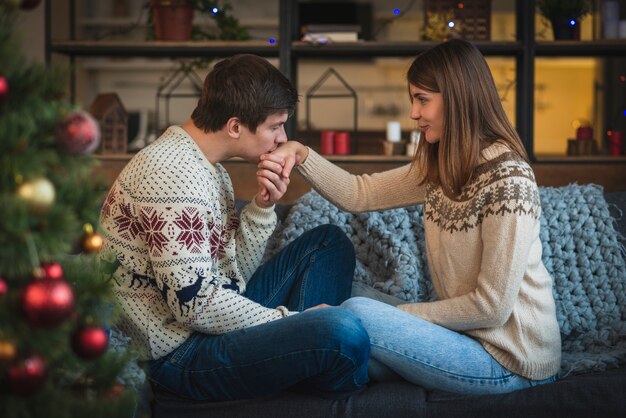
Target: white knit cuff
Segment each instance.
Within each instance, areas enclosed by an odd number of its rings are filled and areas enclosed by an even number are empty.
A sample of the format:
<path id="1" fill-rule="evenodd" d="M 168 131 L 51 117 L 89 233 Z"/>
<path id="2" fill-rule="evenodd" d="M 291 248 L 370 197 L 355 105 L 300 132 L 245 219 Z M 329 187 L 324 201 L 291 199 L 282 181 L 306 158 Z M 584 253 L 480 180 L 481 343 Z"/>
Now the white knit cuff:
<path id="1" fill-rule="evenodd" d="M 287 317 L 290 315 L 290 311 L 284 306 L 281 305 L 276 308 L 282 314 L 283 318 Z"/>

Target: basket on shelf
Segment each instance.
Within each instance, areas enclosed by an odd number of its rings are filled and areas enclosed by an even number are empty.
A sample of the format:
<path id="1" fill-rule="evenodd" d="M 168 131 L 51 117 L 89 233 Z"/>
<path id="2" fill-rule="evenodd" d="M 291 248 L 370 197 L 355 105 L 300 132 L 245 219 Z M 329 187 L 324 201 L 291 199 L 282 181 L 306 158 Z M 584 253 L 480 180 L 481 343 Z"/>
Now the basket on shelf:
<path id="1" fill-rule="evenodd" d="M 429 36 L 429 33 L 434 34 L 443 34 L 450 32 L 458 35 L 464 39 L 474 41 L 485 41 L 490 40 L 491 0 L 424 0 L 424 25 L 425 29 L 424 34 L 426 39 L 435 40 L 443 40 L 447 36 Z M 450 30 L 448 26 L 448 19 L 453 19 L 455 24 L 455 29 Z M 433 27 L 438 25 L 443 27 Z"/>

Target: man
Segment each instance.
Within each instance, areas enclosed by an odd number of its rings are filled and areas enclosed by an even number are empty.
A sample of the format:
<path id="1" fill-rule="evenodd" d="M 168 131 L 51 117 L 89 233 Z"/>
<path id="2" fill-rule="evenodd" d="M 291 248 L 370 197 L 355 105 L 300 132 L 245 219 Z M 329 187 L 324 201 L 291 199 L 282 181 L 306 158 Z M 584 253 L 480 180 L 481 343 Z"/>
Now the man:
<path id="1" fill-rule="evenodd" d="M 285 194 L 289 178 L 257 178 L 260 192 L 236 215 L 232 182 L 220 162 L 236 156 L 254 163 L 287 139 L 283 126 L 297 104 L 297 92 L 288 80 L 266 60 L 253 55 L 239 55 L 219 62 L 206 78 L 197 107 L 183 125 L 170 127 L 159 139 L 136 155 L 120 174 L 110 190 L 102 210 L 100 223 L 105 240 L 103 258 L 115 253 L 114 292 L 123 312 L 122 329 L 143 348 L 150 363 L 150 378 L 154 386 L 186 398 L 201 400 L 227 400 L 258 397 L 295 386 L 326 396 L 344 397 L 366 385 L 370 341 L 360 322 L 345 309 L 333 307 L 349 297 L 355 262 L 353 245 L 337 227 L 326 225 L 307 232 L 266 263 L 260 266 L 267 241 L 276 225 L 275 202 Z"/>

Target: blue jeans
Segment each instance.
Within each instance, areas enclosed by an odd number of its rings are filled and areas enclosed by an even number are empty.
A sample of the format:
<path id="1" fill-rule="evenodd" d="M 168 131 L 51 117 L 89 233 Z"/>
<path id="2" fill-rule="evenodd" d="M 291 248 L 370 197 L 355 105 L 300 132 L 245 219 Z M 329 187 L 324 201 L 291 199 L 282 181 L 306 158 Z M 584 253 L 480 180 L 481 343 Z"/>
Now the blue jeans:
<path id="1" fill-rule="evenodd" d="M 402 378 L 428 389 L 438 389 L 461 394 L 475 395 L 505 393 L 555 381 L 556 377 L 538 381 L 525 378 L 511 372 L 499 364 L 475 339 L 411 315 L 385 303 L 363 297 L 354 297 L 341 304 L 360 318 L 370 337 L 371 351 L 369 374 L 372 380 L 388 380 Z"/>
<path id="2" fill-rule="evenodd" d="M 292 387 L 330 398 L 343 398 L 364 388 L 368 380 L 369 338 L 359 320 L 348 310 L 338 307 L 311 310 L 260 325 L 219 335 L 195 333 L 173 352 L 150 363 L 150 378 L 154 386 L 188 399 L 218 401 L 252 398 L 272 394 Z M 339 304 L 349 297 L 355 262 L 353 245 L 338 227 L 326 225 L 308 231 L 257 270 L 247 285 L 246 296 L 268 307 L 287 306 L 290 310 L 303 309 L 323 303 Z"/>

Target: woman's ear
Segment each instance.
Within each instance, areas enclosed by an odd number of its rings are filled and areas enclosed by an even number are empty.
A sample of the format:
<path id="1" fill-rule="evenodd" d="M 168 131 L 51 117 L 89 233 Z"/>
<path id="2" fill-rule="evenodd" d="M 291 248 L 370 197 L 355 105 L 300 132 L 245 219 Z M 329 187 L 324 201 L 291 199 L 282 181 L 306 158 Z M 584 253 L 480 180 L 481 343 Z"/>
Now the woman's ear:
<path id="1" fill-rule="evenodd" d="M 229 136 L 237 140 L 240 136 L 242 125 L 241 127 L 241 122 L 238 118 L 234 117 L 230 117 L 226 123 L 226 130 Z"/>

